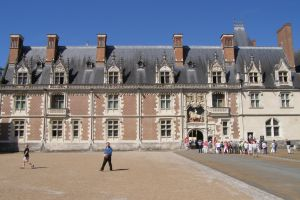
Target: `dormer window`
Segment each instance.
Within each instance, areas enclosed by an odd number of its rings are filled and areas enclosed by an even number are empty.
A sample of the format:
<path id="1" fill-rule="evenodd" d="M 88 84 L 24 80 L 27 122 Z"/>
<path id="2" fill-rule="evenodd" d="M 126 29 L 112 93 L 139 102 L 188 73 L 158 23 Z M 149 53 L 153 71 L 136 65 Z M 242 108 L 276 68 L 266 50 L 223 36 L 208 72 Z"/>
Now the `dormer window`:
<path id="1" fill-rule="evenodd" d="M 54 83 L 57 84 L 64 84 L 64 72 L 55 72 L 54 79 L 55 79 Z"/>
<path id="2" fill-rule="evenodd" d="M 170 82 L 170 73 L 166 71 L 162 71 L 164 72 L 160 72 L 160 83 L 165 84 L 169 84 Z"/>
<path id="3" fill-rule="evenodd" d="M 92 69 L 94 67 L 94 63 L 92 62 L 90 57 L 89 56 L 87 63 L 86 61 L 86 66 L 88 69 Z"/>
<path id="4" fill-rule="evenodd" d="M 291 67 L 283 60 L 285 59 L 281 59 L 278 65 L 277 63 L 274 68 L 275 80 L 275 82 L 276 86 L 285 85 L 293 86 L 291 85 L 293 84 L 292 82 Z"/>
<path id="5" fill-rule="evenodd" d="M 17 75 L 17 84 L 22 85 L 27 84 L 28 76 L 26 72 L 19 72 Z"/>
<path id="6" fill-rule="evenodd" d="M 174 83 L 174 80 L 173 67 L 170 66 L 167 61 L 166 55 L 164 55 L 161 64 L 158 63 L 158 59 L 156 65 L 156 83 L 165 84 L 170 84 Z"/>
<path id="7" fill-rule="evenodd" d="M 221 76 L 222 78 L 221 73 L 220 71 L 218 72 L 214 72 L 212 73 L 213 83 L 221 83 Z"/>
<path id="8" fill-rule="evenodd" d="M 282 83 L 287 83 L 288 81 L 288 73 L 285 71 L 280 71 L 279 73 L 278 71 L 279 78 L 279 82 Z"/>
<path id="9" fill-rule="evenodd" d="M 254 72 L 250 72 L 252 73 L 249 73 L 249 82 L 252 83 L 258 83 L 258 73 Z"/>
<path id="10" fill-rule="evenodd" d="M 108 83 L 111 84 L 117 84 L 118 82 L 119 73 L 114 71 L 115 72 L 108 72 Z"/>
<path id="11" fill-rule="evenodd" d="M 213 62 L 208 61 L 208 67 L 207 65 L 208 75 L 208 83 L 218 84 L 225 83 L 226 81 L 226 76 L 225 78 L 226 71 L 224 65 L 222 65 L 219 63 L 217 54 L 215 51 L 214 58 Z"/>

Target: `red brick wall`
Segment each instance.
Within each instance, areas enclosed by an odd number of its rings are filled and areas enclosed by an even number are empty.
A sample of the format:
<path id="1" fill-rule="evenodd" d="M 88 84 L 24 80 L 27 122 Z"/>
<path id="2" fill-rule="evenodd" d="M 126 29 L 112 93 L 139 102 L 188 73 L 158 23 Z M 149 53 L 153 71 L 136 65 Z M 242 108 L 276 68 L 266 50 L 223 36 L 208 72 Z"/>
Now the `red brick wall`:
<path id="1" fill-rule="evenodd" d="M 29 140 L 36 140 L 40 141 L 41 140 L 41 136 L 42 134 L 40 129 L 42 128 L 43 123 L 43 119 L 41 118 L 31 118 L 29 121 L 30 129 L 30 133 L 27 138 Z"/>
<path id="2" fill-rule="evenodd" d="M 230 105 L 230 109 L 232 114 L 238 114 L 238 110 L 237 97 L 238 99 L 237 93 L 229 93 Z M 237 117 L 233 117 L 233 120 L 231 128 L 231 132 L 234 139 L 238 139 L 240 135 L 239 128 L 238 118 Z"/>
<path id="3" fill-rule="evenodd" d="M 11 109 L 11 103 L 10 96 L 2 96 L 2 109 L 3 115 L 11 115 L 12 110 Z"/>
<path id="4" fill-rule="evenodd" d="M 124 115 L 135 115 L 137 114 L 136 110 L 137 110 L 136 100 L 136 96 L 134 95 L 125 95 L 123 96 L 124 102 L 123 116 Z"/>
<path id="5" fill-rule="evenodd" d="M 89 98 L 87 93 L 85 96 L 77 95 L 69 95 L 70 103 L 69 108 L 70 106 L 70 114 L 73 115 L 88 115 L 89 105 Z"/>
<path id="6" fill-rule="evenodd" d="M 123 140 L 134 140 L 136 139 L 137 131 L 136 120 L 137 122 L 136 118 L 125 118 L 123 121 L 124 127 L 124 131 Z"/>
<path id="7" fill-rule="evenodd" d="M 157 135 L 156 131 L 157 133 L 156 127 L 155 118 L 143 118 L 142 121 L 142 128 L 143 126 L 142 135 L 142 139 L 145 140 L 157 140 Z"/>
<path id="8" fill-rule="evenodd" d="M 87 118 L 83 118 L 82 121 L 82 135 L 81 139 L 84 140 L 88 140 L 89 138 L 89 134 L 90 130 L 89 125 L 89 119 Z"/>
<path id="9" fill-rule="evenodd" d="M 94 101 L 96 106 L 95 110 L 95 114 L 99 115 L 103 115 L 104 110 L 105 106 L 104 107 L 105 103 L 105 100 L 103 96 L 101 95 L 103 94 L 95 94 L 95 96 Z"/>
<path id="10" fill-rule="evenodd" d="M 102 118 L 97 118 L 95 121 L 96 132 L 95 130 L 94 135 L 94 140 L 101 140 L 105 139 L 103 137 L 103 133 L 104 131 L 102 125 L 103 127 Z"/>
<path id="11" fill-rule="evenodd" d="M 43 96 L 31 96 L 31 99 L 28 99 L 28 104 L 30 109 L 29 110 L 29 115 L 42 115 L 42 111 L 43 107 L 42 109 Z"/>
<path id="12" fill-rule="evenodd" d="M 145 95 L 143 99 L 142 111 L 143 115 L 155 115 L 156 113 L 155 109 L 157 105 L 156 106 L 155 98 L 156 100 L 156 95 L 154 94 L 148 94 L 150 95 Z"/>

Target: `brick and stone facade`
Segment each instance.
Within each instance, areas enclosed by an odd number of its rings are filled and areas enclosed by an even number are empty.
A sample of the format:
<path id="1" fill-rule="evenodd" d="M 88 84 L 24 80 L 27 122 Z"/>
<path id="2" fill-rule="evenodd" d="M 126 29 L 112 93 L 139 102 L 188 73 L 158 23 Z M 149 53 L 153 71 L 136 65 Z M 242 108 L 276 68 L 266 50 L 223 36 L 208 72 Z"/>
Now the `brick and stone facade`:
<path id="1" fill-rule="evenodd" d="M 173 149 L 182 147 L 183 140 L 187 135 L 191 139 L 233 141 L 247 140 L 250 135 L 259 140 L 262 136 L 266 140 L 300 140 L 299 129 L 300 106 L 296 103 L 300 98 L 300 76 L 295 70 L 291 60 L 290 49 L 290 29 L 287 30 L 288 34 L 281 33 L 286 27 L 279 31 L 280 47 L 255 47 L 252 41 L 242 41 L 238 38 L 244 29 L 239 23 L 238 29 L 239 34 L 222 34 L 219 47 L 195 46 L 183 46 L 183 34 L 173 34 L 173 46 L 110 46 L 106 45 L 107 35 L 97 34 L 97 47 L 79 47 L 59 46 L 57 34 L 48 34 L 46 47 L 33 47 L 23 46 L 23 36 L 15 34 L 11 36 L 11 44 L 9 62 L 0 87 L 0 150 L 17 149 L 29 142 L 35 150 L 98 150 L 104 147 L 106 141 L 110 141 L 115 149 L 127 150 L 134 149 Z"/>

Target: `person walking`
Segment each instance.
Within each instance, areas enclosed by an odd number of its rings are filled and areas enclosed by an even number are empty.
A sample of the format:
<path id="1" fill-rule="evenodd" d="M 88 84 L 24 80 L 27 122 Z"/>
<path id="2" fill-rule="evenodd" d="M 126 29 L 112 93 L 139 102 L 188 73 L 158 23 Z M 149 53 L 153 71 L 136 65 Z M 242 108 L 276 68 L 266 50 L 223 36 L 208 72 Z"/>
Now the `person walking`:
<path id="1" fill-rule="evenodd" d="M 203 141 L 202 140 L 198 140 L 198 145 L 199 151 L 197 152 L 202 153 L 203 153 L 202 148 L 203 150 Z"/>
<path id="2" fill-rule="evenodd" d="M 113 150 L 110 146 L 110 144 L 108 141 L 106 144 L 106 148 L 104 150 L 104 157 L 101 169 L 99 170 L 102 171 L 103 171 L 105 166 L 107 162 L 109 163 L 110 171 L 112 171 L 112 166 L 111 159 Z"/>
<path id="3" fill-rule="evenodd" d="M 271 149 L 270 153 L 272 154 L 276 153 L 276 144 L 274 139 L 271 144 Z"/>
<path id="4" fill-rule="evenodd" d="M 23 170 L 25 168 L 25 164 L 27 163 L 31 166 L 32 170 L 34 168 L 34 164 L 30 162 L 29 157 L 29 146 L 27 143 L 24 150 L 23 165 Z"/>
<path id="5" fill-rule="evenodd" d="M 291 154 L 291 144 L 290 140 L 286 140 L 286 145 L 288 153 L 289 154 Z"/>

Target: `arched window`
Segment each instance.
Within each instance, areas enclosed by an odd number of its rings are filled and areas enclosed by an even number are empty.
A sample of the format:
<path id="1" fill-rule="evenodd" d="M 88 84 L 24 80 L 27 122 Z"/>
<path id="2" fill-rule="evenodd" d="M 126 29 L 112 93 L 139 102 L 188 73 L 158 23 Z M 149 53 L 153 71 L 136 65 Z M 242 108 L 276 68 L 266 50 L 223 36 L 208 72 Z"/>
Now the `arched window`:
<path id="1" fill-rule="evenodd" d="M 274 136 L 279 136 L 279 124 L 278 120 L 274 119 L 275 118 L 270 118 L 272 119 L 267 120 L 265 124 L 266 128 L 266 134 L 267 138 L 269 135 L 269 137 Z"/>

